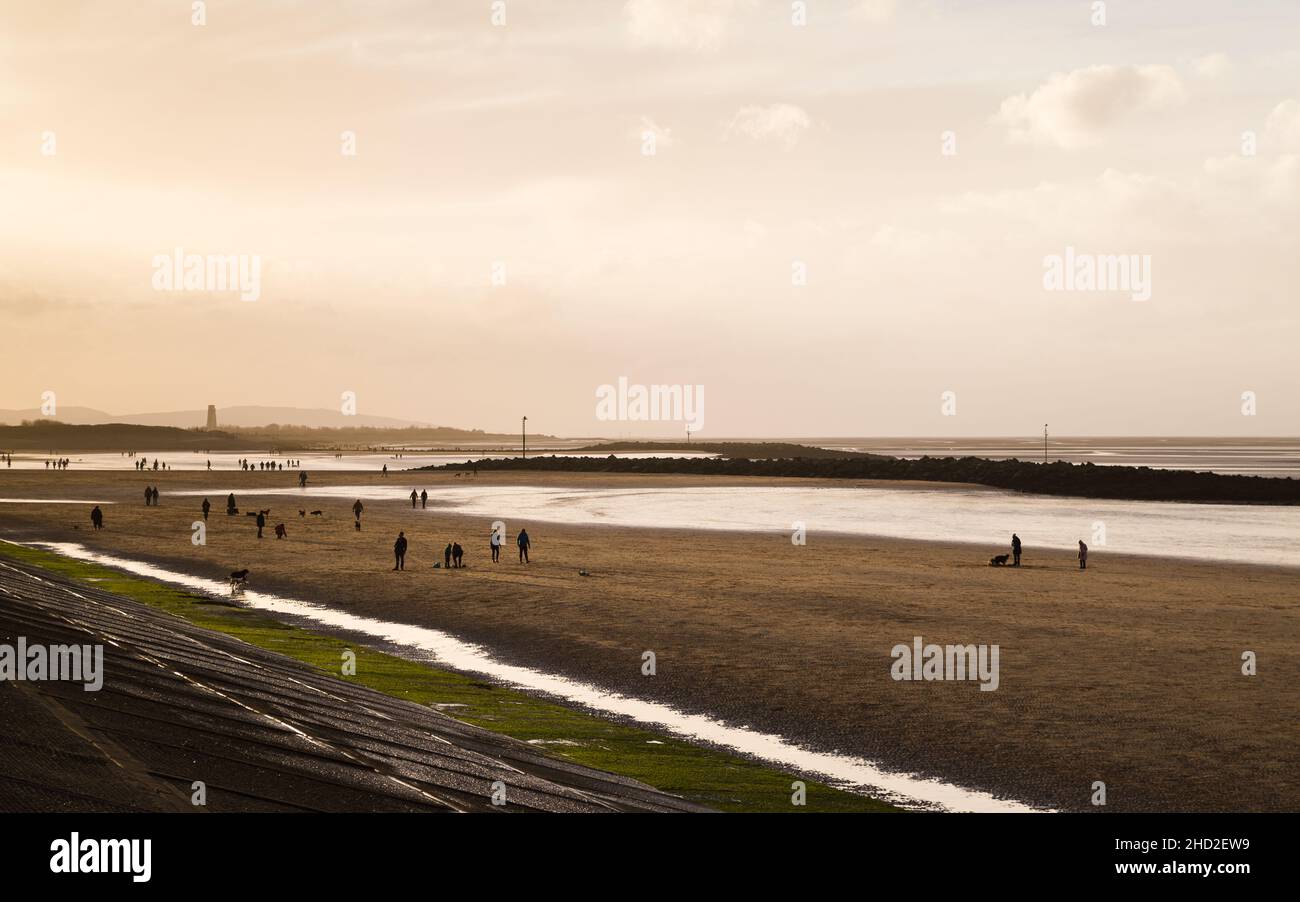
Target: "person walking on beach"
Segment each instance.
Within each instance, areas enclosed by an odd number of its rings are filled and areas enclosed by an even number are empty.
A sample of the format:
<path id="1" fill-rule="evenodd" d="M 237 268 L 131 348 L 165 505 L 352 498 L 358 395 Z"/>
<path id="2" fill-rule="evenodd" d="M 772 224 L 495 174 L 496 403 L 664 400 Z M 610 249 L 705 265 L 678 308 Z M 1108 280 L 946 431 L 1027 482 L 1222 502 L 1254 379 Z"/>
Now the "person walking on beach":
<path id="1" fill-rule="evenodd" d="M 153 506 L 158 506 L 159 502 L 159 491 L 156 486 L 152 488 L 152 500 Z"/>
<path id="2" fill-rule="evenodd" d="M 299 476 L 298 475 L 300 487 L 305 487 L 308 479 L 308 475 L 306 471 L 300 471 Z"/>
<path id="3" fill-rule="evenodd" d="M 1087 545 L 1080 539 L 1078 543 L 1079 546 L 1078 557 L 1080 569 L 1085 570 L 1087 565 L 1088 549 Z"/>
<path id="4" fill-rule="evenodd" d="M 231 492 L 227 499 L 227 514 L 230 515 L 237 513 L 237 508 L 235 496 Z"/>
<path id="5" fill-rule="evenodd" d="M 451 560 L 453 549 L 452 543 L 448 543 L 444 550 L 444 569 L 450 569 L 451 565 Z"/>
<path id="6" fill-rule="evenodd" d="M 526 530 L 522 528 L 517 538 L 517 544 L 519 552 L 519 558 L 521 563 L 529 563 L 529 550 L 531 542 Z"/>
<path id="7" fill-rule="evenodd" d="M 207 521 L 208 519 L 210 508 L 211 506 L 209 501 L 206 497 L 203 501 L 201 506 L 204 520 Z"/>
<path id="8" fill-rule="evenodd" d="M 1014 561 L 1013 566 L 1018 567 L 1020 566 L 1020 562 L 1022 547 L 1021 539 L 1017 535 L 1013 533 L 1011 544 Z"/>
<path id="9" fill-rule="evenodd" d="M 404 532 L 400 532 L 394 546 L 395 562 L 394 571 L 404 571 L 404 559 L 408 546 L 408 542 L 404 535 Z"/>
<path id="10" fill-rule="evenodd" d="M 103 524 L 103 515 L 101 509 L 96 504 L 90 513 L 90 517 L 92 524 L 92 528 L 97 531 L 101 529 Z"/>
<path id="11" fill-rule="evenodd" d="M 463 549 L 458 542 L 453 544 L 452 551 L 453 567 L 460 569 L 463 565 Z"/>
<path id="12" fill-rule="evenodd" d="M 151 487 L 146 486 L 144 493 L 145 500 L 146 506 L 150 506 L 152 502 L 152 491 Z"/>
<path id="13" fill-rule="evenodd" d="M 382 468 L 382 477 L 387 477 L 388 473 L 388 469 L 385 463 Z"/>
<path id="14" fill-rule="evenodd" d="M 416 508 L 418 497 L 417 492 L 413 489 L 409 497 L 410 497 L 412 505 L 412 509 Z"/>
<path id="15" fill-rule="evenodd" d="M 420 494 L 420 499 L 421 509 L 427 509 L 427 491 L 422 490 Z"/>
<path id="16" fill-rule="evenodd" d="M 257 533 L 257 537 L 259 540 L 263 538 L 263 529 L 266 522 L 264 514 L 259 512 L 256 518 Z"/>
<path id="17" fill-rule="evenodd" d="M 502 536 L 500 531 L 494 528 L 491 532 L 490 539 L 491 560 L 495 563 L 499 563 L 499 557 L 502 540 Z"/>
<path id="18" fill-rule="evenodd" d="M 353 509 L 355 520 L 355 527 L 358 532 L 361 528 L 361 518 L 363 510 L 363 506 L 361 500 L 357 499 L 353 505 Z"/>

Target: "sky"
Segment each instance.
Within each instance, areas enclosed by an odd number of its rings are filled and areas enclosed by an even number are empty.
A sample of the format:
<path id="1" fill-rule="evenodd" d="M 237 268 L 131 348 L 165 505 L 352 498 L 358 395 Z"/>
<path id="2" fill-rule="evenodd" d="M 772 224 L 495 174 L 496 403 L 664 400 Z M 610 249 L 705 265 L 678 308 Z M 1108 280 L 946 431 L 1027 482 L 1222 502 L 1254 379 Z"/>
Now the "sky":
<path id="1" fill-rule="evenodd" d="M 612 418 L 597 405 L 602 386 L 676 386 L 703 396 L 697 436 L 1038 435 L 1047 421 L 1056 435 L 1294 435 L 1300 432 L 1300 311 L 1300 4 L 1285 2 L 1022 0 L 603 0 L 244 0 L 0 1 L 0 408 L 37 408 L 48 391 L 61 403 L 124 413 L 252 404 L 339 409 L 349 392 L 358 412 L 492 430 L 578 435 L 681 437 L 687 422 Z M 1121 256 L 1146 287 L 1046 281 L 1053 259 L 1071 268 Z M 210 255 L 246 264 L 237 288 L 203 268 Z M 177 252 L 200 261 L 195 281 L 167 280 Z"/>

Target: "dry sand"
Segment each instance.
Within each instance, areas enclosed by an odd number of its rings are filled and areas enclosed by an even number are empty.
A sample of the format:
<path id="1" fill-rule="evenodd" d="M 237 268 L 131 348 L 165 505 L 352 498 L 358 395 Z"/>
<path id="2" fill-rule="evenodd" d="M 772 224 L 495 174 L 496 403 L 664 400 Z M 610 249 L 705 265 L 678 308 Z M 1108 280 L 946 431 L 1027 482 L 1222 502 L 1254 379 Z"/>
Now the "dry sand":
<path id="1" fill-rule="evenodd" d="M 512 545 L 493 566 L 486 547 L 489 524 L 439 511 L 412 511 L 406 492 L 463 482 L 451 474 L 394 474 L 394 502 L 367 501 L 362 533 L 353 531 L 349 499 L 257 497 L 257 488 L 294 486 L 292 473 L 0 472 L 0 497 L 91 498 L 120 502 L 104 508 L 108 529 L 92 534 L 87 506 L 0 504 L 0 538 L 70 541 L 219 579 L 236 567 L 249 567 L 254 586 L 380 618 L 435 627 L 489 647 L 500 657 L 785 736 L 819 749 L 846 752 L 1050 807 L 1089 810 L 1093 781 L 1106 782 L 1109 810 L 1300 810 L 1300 570 L 1093 554 L 1083 574 L 1070 553 L 1028 551 L 1019 570 L 987 567 L 992 548 L 815 534 L 800 548 L 787 535 L 527 524 L 534 543 L 532 564 L 518 565 Z M 890 648 L 919 634 L 928 642 L 1000 645 L 1000 688 L 982 693 L 975 682 L 896 682 L 890 678 Z M 513 473 L 478 477 L 480 484 L 719 485 L 724 480 Z M 200 498 L 167 497 L 170 490 L 215 488 L 206 548 L 190 544 Z M 233 489 L 243 510 L 272 508 L 266 539 L 258 543 L 251 518 L 224 516 L 224 495 Z M 431 568 L 451 539 L 466 546 L 468 570 L 448 572 Z M 374 473 L 314 474 L 313 483 L 344 485 L 380 482 Z M 392 573 L 392 544 L 399 528 L 411 539 L 406 573 Z M 641 655 L 648 649 L 657 655 L 658 675 L 641 676 Z M 1258 654 L 1258 676 L 1241 675 L 1241 653 Z M 143 506 L 145 484 L 160 486 L 162 507 Z M 298 519 L 298 507 L 324 509 L 322 519 Z M 270 527 L 284 521 L 290 538 L 276 541 Z M 726 484 L 780 483 L 751 479 Z"/>

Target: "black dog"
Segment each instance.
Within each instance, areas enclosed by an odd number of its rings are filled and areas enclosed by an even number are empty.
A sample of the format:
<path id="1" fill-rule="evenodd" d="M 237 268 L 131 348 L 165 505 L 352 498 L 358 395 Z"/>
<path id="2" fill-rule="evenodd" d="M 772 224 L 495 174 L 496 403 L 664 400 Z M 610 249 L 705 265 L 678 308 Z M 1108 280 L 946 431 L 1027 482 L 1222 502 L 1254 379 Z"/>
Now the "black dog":
<path id="1" fill-rule="evenodd" d="M 249 572 L 248 568 L 230 572 L 230 580 L 232 588 L 243 587 L 246 583 Z"/>
<path id="2" fill-rule="evenodd" d="M 322 516 L 322 511 L 320 510 L 313 510 L 315 511 L 311 511 L 311 515 L 314 516 Z"/>
<path id="3" fill-rule="evenodd" d="M 989 566 L 1005 566 L 1009 559 L 1010 555 L 1006 554 L 1003 554 L 992 557 L 989 562 Z"/>

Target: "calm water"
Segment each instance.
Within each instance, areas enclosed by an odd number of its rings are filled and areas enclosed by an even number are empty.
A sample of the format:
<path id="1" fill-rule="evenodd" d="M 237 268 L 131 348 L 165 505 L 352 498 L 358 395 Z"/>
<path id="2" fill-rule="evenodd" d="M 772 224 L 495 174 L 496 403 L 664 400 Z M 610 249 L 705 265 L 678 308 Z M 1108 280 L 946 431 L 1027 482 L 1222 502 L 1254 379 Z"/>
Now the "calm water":
<path id="1" fill-rule="evenodd" d="M 998 550 L 1008 545 L 1012 531 L 1019 533 L 1030 556 L 1033 548 L 1074 549 L 1082 538 L 1095 556 L 1106 552 L 1300 566 L 1300 507 L 1137 502 L 1033 496 L 995 490 L 854 488 L 793 486 L 594 489 L 518 486 L 456 486 L 436 489 L 429 505 L 490 521 L 504 519 L 513 532 L 515 524 L 546 523 L 790 533 L 795 522 L 804 522 L 810 542 L 821 532 L 974 543 Z M 247 494 L 397 501 L 404 504 L 418 480 L 399 480 L 392 486 L 346 486 L 261 490 Z M 179 492 L 223 497 L 231 488 L 218 486 L 211 492 Z"/>
<path id="2" fill-rule="evenodd" d="M 1163 469 L 1202 471 L 1229 474 L 1300 478 L 1300 439 L 1191 439 L 1158 438 L 1073 438 L 1049 439 L 1046 459 L 1099 465 L 1142 466 Z M 809 439 L 804 442 L 828 449 L 858 451 L 906 458 L 975 456 L 991 459 L 1017 459 L 1036 462 L 1044 459 L 1043 441 L 1040 436 L 1027 438 L 944 439 Z"/>
<path id="3" fill-rule="evenodd" d="M 331 453 L 307 452 L 279 455 L 270 455 L 258 452 L 227 452 L 152 451 L 140 452 L 136 458 L 125 457 L 117 453 L 72 453 L 60 455 L 71 459 L 71 470 L 133 470 L 137 460 L 147 459 L 151 467 L 155 458 L 177 471 L 205 470 L 210 459 L 213 471 L 241 471 L 239 460 L 246 459 L 253 463 L 272 462 L 283 465 L 286 473 L 304 469 L 309 472 L 324 471 L 363 470 L 378 472 L 385 464 L 390 471 L 417 468 L 433 465 L 459 464 L 474 459 L 518 457 L 518 451 L 492 454 L 477 451 L 413 453 L 403 453 L 400 458 L 390 453 L 371 453 L 355 452 L 336 457 Z M 42 470 L 50 456 L 20 452 L 14 452 L 12 469 Z M 715 455 L 694 452 L 666 454 L 643 452 L 629 452 L 616 455 L 621 458 L 688 457 L 711 457 Z M 606 457 L 606 454 L 576 454 L 559 450 L 557 453 L 578 457 Z M 551 451 L 529 449 L 529 457 L 549 455 Z M 300 460 L 300 466 L 290 467 L 288 460 Z M 7 469 L 0 464 L 0 473 Z"/>
<path id="4" fill-rule="evenodd" d="M 1047 459 L 1102 465 L 1148 466 L 1154 468 L 1300 478 L 1300 439 L 1236 440 L 1204 440 L 1169 438 L 1121 439 L 1051 439 Z M 850 438 L 780 439 L 831 449 L 874 453 L 907 458 L 930 456 L 976 456 L 994 459 L 1043 460 L 1042 438 L 952 439 L 890 439 Z M 387 463 L 390 470 L 464 462 L 468 459 L 517 457 L 517 449 L 501 450 L 501 443 L 490 443 L 490 447 L 405 454 L 400 458 L 385 452 L 350 452 L 338 459 L 331 453 L 303 453 L 298 456 L 304 469 L 328 471 L 356 469 L 377 470 Z M 156 456 L 176 470 L 203 470 L 210 458 L 215 470 L 239 470 L 238 459 L 282 462 L 293 454 L 270 455 L 254 451 L 205 453 L 184 451 L 141 452 L 151 463 Z M 135 460 L 116 453 L 68 454 L 75 469 L 131 470 Z M 577 454 L 567 449 L 593 443 L 586 439 L 555 442 L 529 449 L 530 455 L 607 456 L 595 454 Z M 43 470 L 48 454 L 15 453 L 14 468 Z M 626 458 L 657 457 L 709 457 L 714 455 L 691 452 L 627 452 L 615 456 Z"/>

